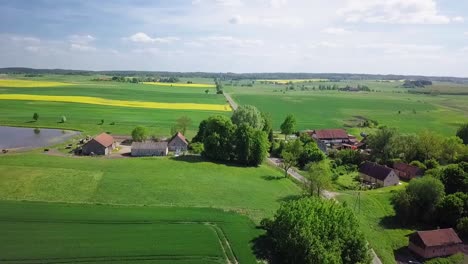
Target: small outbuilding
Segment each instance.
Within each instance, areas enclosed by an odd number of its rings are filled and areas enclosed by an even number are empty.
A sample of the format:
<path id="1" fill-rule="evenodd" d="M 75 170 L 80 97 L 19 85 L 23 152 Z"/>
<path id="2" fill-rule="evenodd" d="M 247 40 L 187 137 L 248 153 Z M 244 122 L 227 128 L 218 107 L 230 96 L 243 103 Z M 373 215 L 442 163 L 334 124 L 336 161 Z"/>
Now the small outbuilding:
<path id="1" fill-rule="evenodd" d="M 115 143 L 114 138 L 110 135 L 106 133 L 102 133 L 85 143 L 82 147 L 82 154 L 85 155 L 109 155 L 115 147 Z"/>
<path id="2" fill-rule="evenodd" d="M 399 184 L 399 178 L 396 172 L 391 168 L 375 163 L 366 161 L 360 166 L 359 170 L 360 176 L 365 180 L 363 181 L 369 182 L 375 184 L 379 187 L 393 186 Z"/>
<path id="3" fill-rule="evenodd" d="M 397 173 L 400 178 L 400 179 L 409 180 L 423 175 L 423 170 L 422 170 L 418 167 L 410 165 L 405 163 L 400 162 L 396 162 L 393 166 L 394 169 Z"/>
<path id="4" fill-rule="evenodd" d="M 183 134 L 179 132 L 178 132 L 168 141 L 168 145 L 169 151 L 173 151 L 177 153 L 179 152 L 183 152 L 187 151 L 188 147 L 188 142 Z"/>
<path id="5" fill-rule="evenodd" d="M 148 156 L 166 156 L 168 153 L 168 143 L 166 142 L 161 142 L 147 141 L 145 142 L 133 142 L 131 146 L 131 156 L 137 157 Z"/>
<path id="6" fill-rule="evenodd" d="M 461 248 L 462 242 L 456 233 L 451 227 L 446 229 L 441 229 L 425 231 L 418 231 L 410 235 L 408 248 L 413 252 L 422 258 L 427 259 L 432 258 L 449 256 L 457 253 L 461 252 Z"/>

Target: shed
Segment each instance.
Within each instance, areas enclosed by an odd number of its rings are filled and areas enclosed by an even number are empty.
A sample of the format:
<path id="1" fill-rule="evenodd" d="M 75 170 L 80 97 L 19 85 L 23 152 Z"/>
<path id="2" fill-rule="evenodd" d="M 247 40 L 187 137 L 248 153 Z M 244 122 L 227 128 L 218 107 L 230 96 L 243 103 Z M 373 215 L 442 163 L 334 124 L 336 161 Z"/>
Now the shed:
<path id="1" fill-rule="evenodd" d="M 146 156 L 166 156 L 168 153 L 168 146 L 167 142 L 161 142 L 147 141 L 145 142 L 133 142 L 131 146 L 131 156 L 137 157 Z"/>
<path id="2" fill-rule="evenodd" d="M 110 135 L 106 133 L 101 133 L 83 145 L 82 150 L 82 154 L 87 155 L 109 155 L 115 147 L 115 143 L 114 138 Z"/>
<path id="3" fill-rule="evenodd" d="M 410 235 L 408 248 L 413 252 L 419 256 L 425 259 L 439 257 L 449 256 L 457 253 L 461 251 L 462 242 L 456 233 L 452 228 L 448 228 L 444 229 L 441 229 L 425 231 L 418 231 Z"/>
<path id="4" fill-rule="evenodd" d="M 168 145 L 169 151 L 182 152 L 187 151 L 188 147 L 188 142 L 183 134 L 179 132 L 178 132 L 168 141 Z"/>
<path id="5" fill-rule="evenodd" d="M 398 162 L 393 165 L 393 167 L 401 179 L 410 180 L 412 179 L 423 175 L 423 171 L 418 167 L 410 165 L 405 163 L 399 162 Z"/>
<path id="6" fill-rule="evenodd" d="M 380 187 L 383 187 L 397 185 L 399 184 L 399 178 L 396 172 L 391 168 L 375 163 L 367 161 L 360 165 L 359 171 L 360 175 L 365 181 L 376 184 Z"/>

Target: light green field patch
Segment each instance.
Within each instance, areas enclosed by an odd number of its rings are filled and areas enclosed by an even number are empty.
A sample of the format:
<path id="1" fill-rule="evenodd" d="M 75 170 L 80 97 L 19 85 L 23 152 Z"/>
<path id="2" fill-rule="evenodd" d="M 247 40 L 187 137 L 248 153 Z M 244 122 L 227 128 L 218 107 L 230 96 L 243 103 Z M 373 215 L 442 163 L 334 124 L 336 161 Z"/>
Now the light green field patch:
<path id="1" fill-rule="evenodd" d="M 68 202 L 82 202 L 92 198 L 102 177 L 103 173 L 99 171 L 88 171 L 76 169 L 56 168 L 49 168 L 45 171 L 44 168 L 37 167 L 3 166 L 0 166 L 0 199 L 9 200 L 53 201 Z"/>

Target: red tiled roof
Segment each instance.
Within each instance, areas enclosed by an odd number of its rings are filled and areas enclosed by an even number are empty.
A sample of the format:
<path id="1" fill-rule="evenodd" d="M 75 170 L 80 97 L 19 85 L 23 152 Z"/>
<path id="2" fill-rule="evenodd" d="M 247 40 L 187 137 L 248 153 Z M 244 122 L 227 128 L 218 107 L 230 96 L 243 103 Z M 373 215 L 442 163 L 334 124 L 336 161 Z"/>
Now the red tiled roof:
<path id="1" fill-rule="evenodd" d="M 410 165 L 405 163 L 401 163 L 395 163 L 393 166 L 393 168 L 399 171 L 404 172 L 407 176 L 408 177 L 413 177 L 422 175 L 423 173 L 421 169 L 415 166 Z"/>
<path id="2" fill-rule="evenodd" d="M 183 134 L 179 132 L 177 132 L 169 141 L 169 142 L 173 140 L 173 139 L 177 137 L 183 141 L 184 142 L 188 144 L 188 142 Z"/>
<path id="3" fill-rule="evenodd" d="M 373 178 L 384 181 L 391 172 L 392 168 L 375 163 L 369 162 L 367 161 L 361 165 L 359 169 L 359 172 L 367 175 Z"/>
<path id="4" fill-rule="evenodd" d="M 314 133 L 316 138 L 319 139 L 348 139 L 349 137 L 346 131 L 342 129 L 326 129 L 324 130 L 315 130 Z"/>
<path id="5" fill-rule="evenodd" d="M 106 133 L 102 133 L 94 138 L 94 140 L 100 144 L 105 147 L 107 147 L 113 144 L 114 142 L 114 140 L 112 136 Z"/>
<path id="6" fill-rule="evenodd" d="M 448 229 L 442 229 L 426 231 L 419 231 L 414 234 L 414 235 L 419 236 L 419 237 L 426 247 L 440 246 L 447 245 L 459 244 L 463 242 L 461 240 L 458 236 L 455 231 L 451 228 L 446 228 Z"/>

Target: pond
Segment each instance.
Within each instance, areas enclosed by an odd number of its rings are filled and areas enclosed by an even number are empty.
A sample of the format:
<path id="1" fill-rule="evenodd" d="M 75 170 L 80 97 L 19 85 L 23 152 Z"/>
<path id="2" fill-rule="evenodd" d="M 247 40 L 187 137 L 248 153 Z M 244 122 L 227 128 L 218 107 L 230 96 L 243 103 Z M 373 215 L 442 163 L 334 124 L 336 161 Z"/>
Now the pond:
<path id="1" fill-rule="evenodd" d="M 4 149 L 27 148 L 34 148 L 43 147 L 63 142 L 73 136 L 78 134 L 80 132 L 57 129 L 32 128 L 14 127 L 0 126 L 0 150 Z"/>

